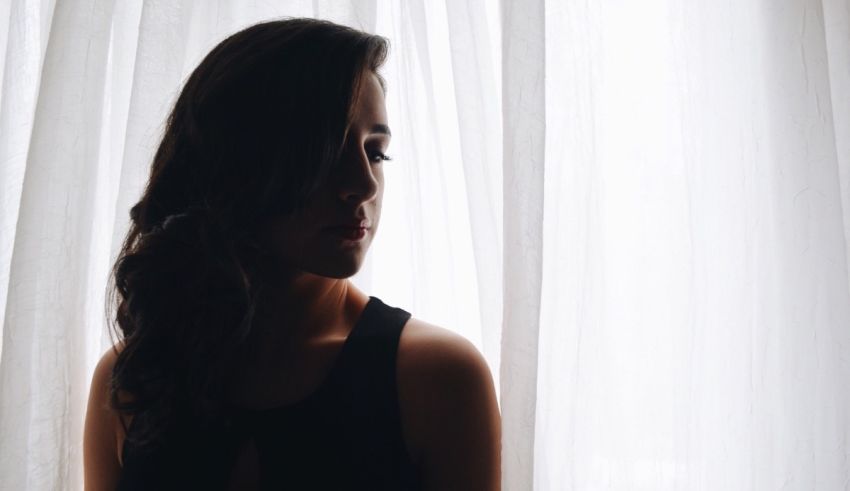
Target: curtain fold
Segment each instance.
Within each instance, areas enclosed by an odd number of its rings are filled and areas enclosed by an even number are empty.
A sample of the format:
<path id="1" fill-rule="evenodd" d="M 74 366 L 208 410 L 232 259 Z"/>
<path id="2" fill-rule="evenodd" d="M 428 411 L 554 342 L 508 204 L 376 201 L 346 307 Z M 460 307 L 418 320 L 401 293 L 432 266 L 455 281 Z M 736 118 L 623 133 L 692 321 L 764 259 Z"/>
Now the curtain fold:
<path id="1" fill-rule="evenodd" d="M 112 163 L 120 169 L 115 203 L 110 208 L 113 212 L 112 234 L 110 249 L 113 253 L 110 261 L 114 262 L 124 237 L 130 226 L 129 210 L 138 200 L 147 181 L 150 170 L 151 161 L 165 126 L 165 120 L 179 93 L 179 89 L 185 81 L 183 70 L 187 65 L 190 23 L 194 2 L 175 2 L 167 0 L 146 0 L 127 12 L 127 16 L 115 33 L 121 33 L 125 27 L 138 33 L 132 65 L 123 65 L 132 69 L 129 89 L 129 106 L 127 110 L 126 131 L 123 137 L 123 156 Z M 204 33 L 195 31 L 196 39 L 202 37 Z"/>
<path id="2" fill-rule="evenodd" d="M 22 179 L 12 250 L 4 259 L 9 268 L 0 370 L 0 450 L 3 489 L 55 489 L 81 481 L 82 410 L 88 397 L 85 343 L 91 319 L 85 315 L 87 283 L 98 280 L 91 277 L 93 225 L 90 218 L 93 214 L 98 155 L 109 32 L 113 8 L 113 0 L 92 0 L 73 3 L 59 2 L 53 14 L 37 91 L 37 97 Z M 27 22 L 29 28 L 40 24 L 15 16 L 13 22 Z M 14 68 L 7 65 L 4 72 L 9 76 Z M 3 112 L 7 111 L 8 98 L 4 98 Z M 39 56 L 35 46 L 30 56 Z M 5 58 L 15 60 L 17 53 Z"/>
<path id="3" fill-rule="evenodd" d="M 833 119 L 833 100 L 845 100 L 847 87 L 828 83 L 848 71 L 848 58 L 830 54 L 821 1 L 714 3 L 710 2 L 547 2 L 546 180 L 542 306 L 535 448 L 535 489 L 843 489 L 848 477 L 848 366 L 846 352 L 850 331 L 844 218 L 836 142 L 848 139 Z"/>
<path id="4" fill-rule="evenodd" d="M 830 96 L 838 169 L 838 182 L 840 187 L 844 234 L 845 259 L 850 265 L 850 193 L 850 109 L 850 60 L 850 9 L 850 3 L 842 0 L 823 0 L 823 24 L 825 43 L 825 53 L 829 74 Z"/>
<path id="5" fill-rule="evenodd" d="M 469 222 L 478 299 L 482 351 L 495 368 L 500 366 L 501 341 L 500 330 L 494 326 L 502 326 L 502 310 L 492 307 L 502 305 L 501 281 L 503 268 L 502 248 L 493 245 L 502 243 L 502 226 L 503 206 L 502 199 L 503 177 L 499 167 L 492 163 L 502 161 L 502 147 L 491 142 L 501 141 L 502 115 L 498 102 L 501 98 L 501 50 L 498 36 L 500 11 L 488 13 L 488 4 L 482 0 L 463 2 L 446 0 L 447 40 L 449 44 L 458 136 L 461 161 L 465 177 L 466 205 L 472 218 Z"/>
<path id="6" fill-rule="evenodd" d="M 82 427 L 92 369 L 109 344 L 104 315 L 107 275 L 129 224 L 129 208 L 138 200 L 169 111 L 188 75 L 218 41 L 249 24 L 286 15 L 324 18 L 389 37 L 387 111 L 392 132 L 380 230 L 354 283 L 366 291 L 475 342 L 491 366 L 502 414 L 502 490 L 839 490 L 850 480 L 850 274 L 850 5 L 844 0 L 649 1 L 509 0 L 292 0 L 273 2 L 258 0 L 13 0 L 0 3 L 0 410 L 0 490 L 82 489 Z"/>
<path id="7" fill-rule="evenodd" d="M 3 191 L 0 195 L 0 247 L 0 257 L 5 258 L 0 264 L 0 284 L 8 285 L 10 262 L 15 235 L 15 230 L 21 198 L 24 172 L 32 128 L 41 70 L 52 14 L 52 5 L 43 6 L 38 3 L 7 2 L 3 9 L 3 29 L 1 37 L 4 49 L 0 54 L 2 62 L 2 88 L 0 94 L 0 149 L 3 164 L 0 168 L 0 183 Z M 0 318 L 3 318 L 7 303 L 8 288 L 1 288 L 0 293 Z"/>
<path id="8" fill-rule="evenodd" d="M 545 93 L 546 73 L 545 58 L 546 48 L 545 1 L 535 1 L 503 0 L 501 4 L 502 52 L 503 216 L 503 264 L 502 287 L 503 293 L 500 372 L 500 405 L 503 419 L 502 486 L 505 490 L 534 488 L 535 435 L 538 385 L 537 381 L 543 259 L 545 145 L 549 132 L 545 121 L 547 110 Z"/>

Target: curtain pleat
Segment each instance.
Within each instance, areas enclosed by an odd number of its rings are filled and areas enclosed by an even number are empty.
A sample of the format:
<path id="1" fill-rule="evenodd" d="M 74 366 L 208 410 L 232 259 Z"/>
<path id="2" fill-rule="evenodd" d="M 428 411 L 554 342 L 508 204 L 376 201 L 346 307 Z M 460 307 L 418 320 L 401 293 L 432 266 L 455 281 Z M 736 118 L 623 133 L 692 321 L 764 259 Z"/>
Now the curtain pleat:
<path id="1" fill-rule="evenodd" d="M 850 108 L 850 57 L 850 4 L 845 0 L 823 0 L 823 24 L 825 43 L 825 53 L 829 76 L 831 111 L 838 169 L 838 182 L 840 187 L 843 216 L 844 242 L 846 262 L 850 265 L 850 191 Z"/>
<path id="2" fill-rule="evenodd" d="M 501 140 L 501 66 L 489 54 L 501 52 L 500 44 L 492 35 L 494 30 L 487 18 L 488 3 L 482 0 L 463 2 L 445 0 L 448 41 L 450 49 L 454 102 L 457 109 L 458 136 L 465 179 L 466 196 L 475 267 L 483 352 L 496 368 L 500 365 L 502 310 L 493 306 L 502 305 L 502 249 L 493 245 L 502 244 L 502 173 L 498 164 L 502 158 L 502 147 L 491 142 Z M 493 373 L 499 391 L 498 373 Z"/>
<path id="3" fill-rule="evenodd" d="M 545 67 L 546 38 L 544 1 L 523 1 L 505 0 L 501 4 L 502 46 L 503 222 L 503 317 L 501 337 L 500 382 L 500 405 L 503 419 L 502 460 L 502 487 L 507 490 L 534 489 L 535 434 L 538 386 L 537 381 L 543 258 L 543 222 L 546 126 Z"/>
<path id="4" fill-rule="evenodd" d="M 832 24 L 818 0 L 721 4 L 714 2 L 548 2 L 546 20 L 546 174 L 543 303 L 541 318 L 534 489 L 698 490 L 721 489 L 844 489 L 848 477 L 847 450 L 850 365 L 844 353 L 850 331 L 844 216 L 837 139 L 841 128 L 833 123 L 833 101 L 846 100 L 846 86 L 829 82 L 847 72 L 848 60 L 832 57 L 823 26 Z"/>
<path id="5" fill-rule="evenodd" d="M 60 1 L 54 10 L 41 75 L 20 194 L 20 201 L 11 253 L 0 368 L 0 470 L 3 489 L 57 489 L 82 480 L 80 463 L 83 415 L 88 390 L 85 342 L 89 320 L 85 314 L 87 284 L 97 279 L 90 277 L 93 200 L 92 182 L 96 182 L 106 65 L 113 0 Z"/>
<path id="6" fill-rule="evenodd" d="M 111 251 L 118 252 L 122 240 L 130 226 L 129 210 L 140 197 L 150 171 L 151 159 L 165 126 L 165 120 L 179 93 L 179 88 L 185 80 L 184 71 L 189 25 L 195 2 L 176 2 L 168 0 L 146 0 L 141 8 L 127 122 L 123 157 L 120 161 L 120 179 L 118 187 Z"/>
<path id="7" fill-rule="evenodd" d="M 52 16 L 52 4 L 44 5 L 38 2 L 26 3 L 8 1 L 2 10 L 5 28 L 2 32 L 3 46 L 2 89 L 0 93 L 0 153 L 3 163 L 0 168 L 0 233 L 0 285 L 4 286 L 0 291 L 0 320 L 4 317 L 7 301 L 10 265 L 27 157 L 43 60 Z"/>

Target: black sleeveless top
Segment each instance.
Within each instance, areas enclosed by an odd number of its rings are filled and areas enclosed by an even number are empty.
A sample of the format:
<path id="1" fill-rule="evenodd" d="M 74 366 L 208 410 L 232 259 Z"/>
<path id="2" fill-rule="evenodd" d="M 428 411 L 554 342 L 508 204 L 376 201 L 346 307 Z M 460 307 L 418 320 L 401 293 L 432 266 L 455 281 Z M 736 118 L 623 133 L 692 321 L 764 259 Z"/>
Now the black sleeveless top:
<path id="1" fill-rule="evenodd" d="M 231 474 L 245 445 L 253 445 L 253 467 L 259 469 L 258 484 L 245 486 L 239 489 L 340 491 L 349 490 L 420 490 L 420 480 L 403 441 L 396 383 L 396 354 L 400 333 L 411 314 L 402 309 L 389 306 L 371 295 L 367 304 L 345 342 L 325 380 L 309 397 L 290 405 L 261 410 L 233 409 L 215 431 L 184 430 L 185 436 L 174 440 L 166 447 L 143 451 L 125 440 L 123 451 L 123 467 L 117 490 L 228 489 Z M 132 422 L 127 432 L 133 434 Z"/>

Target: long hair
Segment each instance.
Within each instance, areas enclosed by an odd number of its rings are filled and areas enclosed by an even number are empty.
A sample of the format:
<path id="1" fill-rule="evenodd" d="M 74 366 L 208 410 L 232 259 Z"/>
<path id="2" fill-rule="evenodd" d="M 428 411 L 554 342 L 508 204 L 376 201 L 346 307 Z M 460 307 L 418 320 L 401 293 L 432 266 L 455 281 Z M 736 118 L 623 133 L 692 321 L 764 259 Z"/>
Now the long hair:
<path id="1" fill-rule="evenodd" d="M 256 302 L 263 285 L 260 265 L 264 254 L 253 235 L 265 219 L 300 211 L 338 164 L 353 117 L 353 104 L 364 74 L 373 72 L 386 92 L 385 80 L 377 73 L 388 55 L 388 39 L 318 19 L 288 18 L 255 24 L 229 36 L 212 49 L 188 78 L 169 115 L 142 197 L 129 211 L 132 222 L 111 272 L 106 315 L 121 344 L 110 382 L 110 400 L 114 411 L 134 417 L 133 432 L 127 438 L 139 447 L 163 440 L 164 434 L 187 421 L 204 426 L 224 414 L 226 381 L 249 342 Z"/>

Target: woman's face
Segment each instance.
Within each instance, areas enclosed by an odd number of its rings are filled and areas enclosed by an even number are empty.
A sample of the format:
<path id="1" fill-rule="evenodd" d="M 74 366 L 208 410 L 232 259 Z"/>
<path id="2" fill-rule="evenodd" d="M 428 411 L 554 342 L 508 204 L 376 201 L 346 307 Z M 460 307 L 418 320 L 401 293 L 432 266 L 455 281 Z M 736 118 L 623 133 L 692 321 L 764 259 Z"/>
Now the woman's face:
<path id="1" fill-rule="evenodd" d="M 382 154 L 386 152 L 390 142 L 384 94 L 376 76 L 369 71 L 364 79 L 354 106 L 354 119 L 348 134 L 338 170 L 318 189 L 312 201 L 302 212 L 274 219 L 262 231 L 260 237 L 272 253 L 277 267 L 284 273 L 295 274 L 307 272 L 326 277 L 345 278 L 352 276 L 359 270 L 379 224 L 384 183 Z M 332 229 L 341 225 L 356 225 L 366 221 L 365 235 L 359 240 L 346 240 Z"/>

